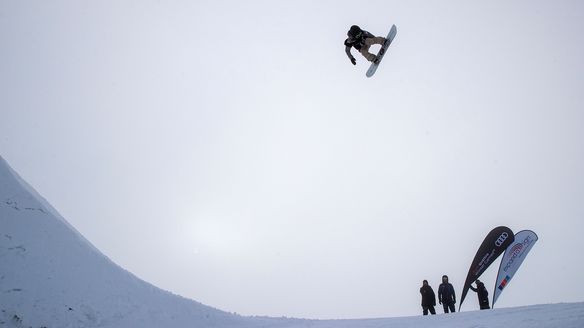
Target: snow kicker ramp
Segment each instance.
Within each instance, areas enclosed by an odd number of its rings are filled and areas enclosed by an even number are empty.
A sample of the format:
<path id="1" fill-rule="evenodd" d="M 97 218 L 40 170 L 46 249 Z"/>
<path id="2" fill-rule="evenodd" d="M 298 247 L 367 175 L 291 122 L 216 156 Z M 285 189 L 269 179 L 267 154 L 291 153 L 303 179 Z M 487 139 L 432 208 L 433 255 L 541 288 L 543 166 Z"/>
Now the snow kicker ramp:
<path id="1" fill-rule="evenodd" d="M 143 281 L 116 265 L 94 247 L 73 228 L 39 195 L 10 168 L 0 156 L 0 327 L 162 327 L 212 327 L 219 323 L 224 327 L 232 327 L 244 325 L 250 320 L 217 310 L 159 289 Z"/>

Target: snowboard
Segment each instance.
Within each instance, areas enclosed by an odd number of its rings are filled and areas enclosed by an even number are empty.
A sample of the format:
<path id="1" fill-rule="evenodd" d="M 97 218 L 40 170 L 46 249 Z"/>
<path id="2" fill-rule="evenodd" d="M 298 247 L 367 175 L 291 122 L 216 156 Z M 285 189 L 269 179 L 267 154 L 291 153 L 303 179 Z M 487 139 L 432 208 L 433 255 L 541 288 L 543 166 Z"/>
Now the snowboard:
<path id="1" fill-rule="evenodd" d="M 395 37 L 397 32 L 397 28 L 395 24 L 393 24 L 386 38 L 386 41 L 382 46 L 377 55 L 377 59 L 376 62 L 373 62 L 368 70 L 366 74 L 367 77 L 372 77 L 375 73 L 380 63 L 387 51 L 387 49 L 392 42 Z"/>

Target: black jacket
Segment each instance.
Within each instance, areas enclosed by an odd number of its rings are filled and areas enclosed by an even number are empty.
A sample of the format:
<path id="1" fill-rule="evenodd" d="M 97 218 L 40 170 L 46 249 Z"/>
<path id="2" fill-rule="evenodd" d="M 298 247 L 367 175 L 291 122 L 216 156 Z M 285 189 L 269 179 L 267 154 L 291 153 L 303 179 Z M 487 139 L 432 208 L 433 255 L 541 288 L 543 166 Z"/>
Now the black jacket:
<path id="1" fill-rule="evenodd" d="M 486 302 L 488 305 L 488 292 L 485 287 L 484 283 L 480 282 L 478 283 L 477 284 L 477 288 L 474 288 L 471 284 L 470 289 L 473 290 L 475 292 L 477 292 L 478 298 L 480 303 Z"/>
<path id="2" fill-rule="evenodd" d="M 352 46 L 360 52 L 361 48 L 365 45 L 365 39 L 375 37 L 374 35 L 367 31 L 362 30 L 362 31 L 355 36 L 354 37 L 350 37 L 345 40 L 344 44 L 349 50 Z"/>
<path id="3" fill-rule="evenodd" d="M 420 292 L 422 296 L 422 300 L 421 305 L 424 306 L 435 306 L 436 304 L 436 299 L 435 294 L 431 286 L 427 285 L 428 286 L 423 286 L 420 288 Z"/>
<path id="4" fill-rule="evenodd" d="M 438 295 L 439 301 L 445 304 L 455 304 L 456 302 L 456 298 L 454 289 L 451 283 L 443 283 L 439 286 Z"/>
<path id="5" fill-rule="evenodd" d="M 353 36 L 353 35 L 346 39 L 344 43 L 345 47 L 345 51 L 347 55 L 355 65 L 354 58 L 351 53 L 351 48 L 354 48 L 353 47 L 359 51 L 361 51 L 362 48 L 365 44 L 365 39 L 374 37 L 375 36 L 368 32 L 367 31 L 361 30 L 357 35 Z"/>

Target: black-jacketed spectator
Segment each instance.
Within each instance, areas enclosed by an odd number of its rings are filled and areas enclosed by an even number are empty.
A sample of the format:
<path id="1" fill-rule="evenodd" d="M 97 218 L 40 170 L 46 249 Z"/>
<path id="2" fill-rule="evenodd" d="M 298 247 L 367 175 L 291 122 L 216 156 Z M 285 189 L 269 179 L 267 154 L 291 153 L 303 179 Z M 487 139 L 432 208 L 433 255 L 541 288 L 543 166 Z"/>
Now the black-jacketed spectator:
<path id="1" fill-rule="evenodd" d="M 439 303 L 443 305 L 444 313 L 449 313 L 449 309 L 453 313 L 455 312 L 455 308 L 456 298 L 454 289 L 452 285 L 448 281 L 448 275 L 443 275 L 442 279 L 442 283 L 439 287 L 438 294 Z"/>
<path id="2" fill-rule="evenodd" d="M 477 293 L 479 303 L 480 307 L 481 310 L 490 309 L 488 297 L 488 292 L 485 287 L 484 283 L 477 279 L 476 282 L 477 287 L 476 288 L 471 285 L 470 284 L 470 289 L 475 292 Z"/>
<path id="3" fill-rule="evenodd" d="M 434 306 L 436 305 L 436 299 L 435 294 L 433 290 L 429 285 L 427 280 L 423 280 L 423 285 L 420 289 L 420 294 L 421 292 L 422 298 L 421 305 L 423 309 L 423 315 L 428 315 L 428 310 L 432 315 L 436 314 Z"/>

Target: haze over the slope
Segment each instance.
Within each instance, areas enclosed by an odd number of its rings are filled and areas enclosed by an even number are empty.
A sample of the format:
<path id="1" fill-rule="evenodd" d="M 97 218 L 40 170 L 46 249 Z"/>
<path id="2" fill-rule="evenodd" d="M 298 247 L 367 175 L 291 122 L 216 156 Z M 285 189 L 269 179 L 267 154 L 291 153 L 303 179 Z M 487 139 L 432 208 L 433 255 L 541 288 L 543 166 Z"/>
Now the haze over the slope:
<path id="1" fill-rule="evenodd" d="M 373 328 L 397 325 L 404 327 L 449 327 L 453 325 L 475 327 L 479 324 L 491 327 L 533 327 L 534 319 L 540 327 L 580 327 L 584 316 L 584 303 L 545 305 L 485 312 L 475 312 L 428 318 L 412 318 L 322 321 L 276 318 L 246 318 L 226 313 L 163 291 L 137 278 L 119 267 L 105 257 L 67 223 L 64 218 L 9 167 L 0 156 L 0 227 L 2 234 L 0 241 L 0 327 L 12 328 L 35 327 L 115 328 L 138 327 L 144 328 L 167 327 L 268 328 L 341 328 L 350 327 Z"/>

